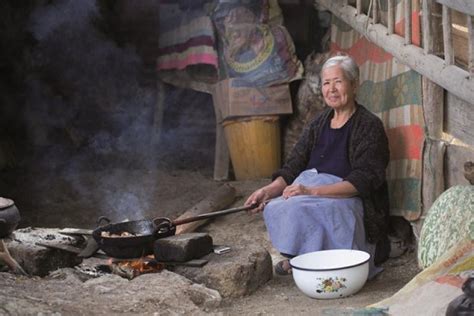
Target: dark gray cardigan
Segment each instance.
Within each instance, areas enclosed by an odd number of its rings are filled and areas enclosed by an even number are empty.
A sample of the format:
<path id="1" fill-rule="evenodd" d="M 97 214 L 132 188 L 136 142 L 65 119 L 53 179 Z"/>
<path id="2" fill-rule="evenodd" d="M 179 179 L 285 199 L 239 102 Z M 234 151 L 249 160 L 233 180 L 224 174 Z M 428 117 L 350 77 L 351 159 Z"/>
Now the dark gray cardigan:
<path id="1" fill-rule="evenodd" d="M 362 105 L 356 105 L 357 109 L 352 118 L 353 123 L 349 139 L 348 151 L 349 161 L 352 171 L 344 180 L 349 181 L 357 190 L 364 205 L 364 222 L 367 238 L 370 243 L 375 243 L 387 234 L 389 213 L 388 194 L 385 171 L 389 161 L 389 150 L 387 137 L 381 120 Z M 305 128 L 299 140 L 293 149 L 287 161 L 282 168 L 273 174 L 272 179 L 282 176 L 287 184 L 291 184 L 300 173 L 306 169 L 312 150 L 318 139 L 324 124 L 333 117 L 334 113 L 333 109 L 327 108 L 311 122 L 309 126 Z"/>

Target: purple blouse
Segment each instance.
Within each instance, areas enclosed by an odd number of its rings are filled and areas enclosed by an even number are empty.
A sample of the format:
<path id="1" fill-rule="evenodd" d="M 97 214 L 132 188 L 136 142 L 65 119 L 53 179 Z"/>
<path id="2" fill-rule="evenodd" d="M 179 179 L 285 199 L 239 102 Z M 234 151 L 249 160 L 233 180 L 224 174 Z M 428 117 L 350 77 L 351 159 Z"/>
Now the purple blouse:
<path id="1" fill-rule="evenodd" d="M 313 147 L 307 169 L 316 168 L 319 173 L 326 173 L 335 175 L 341 178 L 345 178 L 350 173 L 352 169 L 349 162 L 348 153 L 348 148 L 350 133 L 352 125 L 352 116 L 341 128 L 335 129 L 330 127 L 330 120 L 327 121 L 322 130 L 318 141 Z"/>

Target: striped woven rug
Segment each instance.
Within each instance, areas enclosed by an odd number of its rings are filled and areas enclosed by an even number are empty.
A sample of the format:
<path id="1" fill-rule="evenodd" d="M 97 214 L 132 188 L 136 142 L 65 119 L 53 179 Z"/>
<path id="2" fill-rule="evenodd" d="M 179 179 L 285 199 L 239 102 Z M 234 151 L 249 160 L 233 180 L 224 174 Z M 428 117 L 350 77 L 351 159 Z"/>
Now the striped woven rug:
<path id="1" fill-rule="evenodd" d="M 422 83 L 420 75 L 398 61 L 391 55 L 369 41 L 342 21 L 333 16 L 333 22 L 331 32 L 331 50 L 335 52 L 344 52 L 354 57 L 361 70 L 361 81 L 357 97 L 357 101 L 365 106 L 380 117 L 384 123 L 390 144 L 391 159 L 387 170 L 390 198 L 390 211 L 392 215 L 402 216 L 411 221 L 419 219 L 421 211 L 422 155 L 424 140 L 424 122 L 422 108 Z M 415 45 L 420 45 L 420 35 L 419 6 L 414 5 L 412 19 L 412 40 Z M 403 37 L 404 31 L 404 22 L 402 10 L 402 1 L 394 1 L 394 7 L 396 15 L 395 32 Z M 381 21 L 385 24 L 387 9 L 386 5 L 381 7 L 382 11 Z"/>

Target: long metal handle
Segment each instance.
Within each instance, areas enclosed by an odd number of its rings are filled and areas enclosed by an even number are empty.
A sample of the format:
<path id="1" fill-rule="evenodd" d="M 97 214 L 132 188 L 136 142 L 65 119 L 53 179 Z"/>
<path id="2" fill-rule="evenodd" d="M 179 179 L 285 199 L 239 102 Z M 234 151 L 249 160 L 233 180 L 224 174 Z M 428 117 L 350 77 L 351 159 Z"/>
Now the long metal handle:
<path id="1" fill-rule="evenodd" d="M 252 209 L 257 207 L 260 204 L 256 203 L 251 205 L 238 207 L 210 213 L 206 213 L 198 215 L 194 217 L 191 217 L 172 221 L 171 224 L 175 226 L 197 221 L 220 216 Z"/>

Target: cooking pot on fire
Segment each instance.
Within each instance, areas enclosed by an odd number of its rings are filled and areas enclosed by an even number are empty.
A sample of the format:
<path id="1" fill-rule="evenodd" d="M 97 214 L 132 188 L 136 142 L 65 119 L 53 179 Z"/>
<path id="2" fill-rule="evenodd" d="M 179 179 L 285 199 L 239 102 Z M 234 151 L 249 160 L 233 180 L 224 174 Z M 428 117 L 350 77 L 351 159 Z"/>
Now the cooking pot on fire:
<path id="1" fill-rule="evenodd" d="M 19 211 L 15 204 L 13 200 L 6 198 L 0 197 L 0 238 L 6 237 L 12 233 L 16 228 L 21 219 Z"/>
<path id="2" fill-rule="evenodd" d="M 104 217 L 99 218 L 99 221 L 108 221 L 108 224 L 100 226 L 93 231 L 92 235 L 99 247 L 103 251 L 108 255 L 115 258 L 135 258 L 145 256 L 153 253 L 154 240 L 174 235 L 176 231 L 176 226 L 188 223 L 220 216 L 252 209 L 258 206 L 258 204 L 251 204 L 253 205 L 239 207 L 203 214 L 197 216 L 177 220 L 173 220 L 163 217 L 158 217 L 151 220 L 147 219 L 114 223 L 110 223 L 110 220 Z"/>

